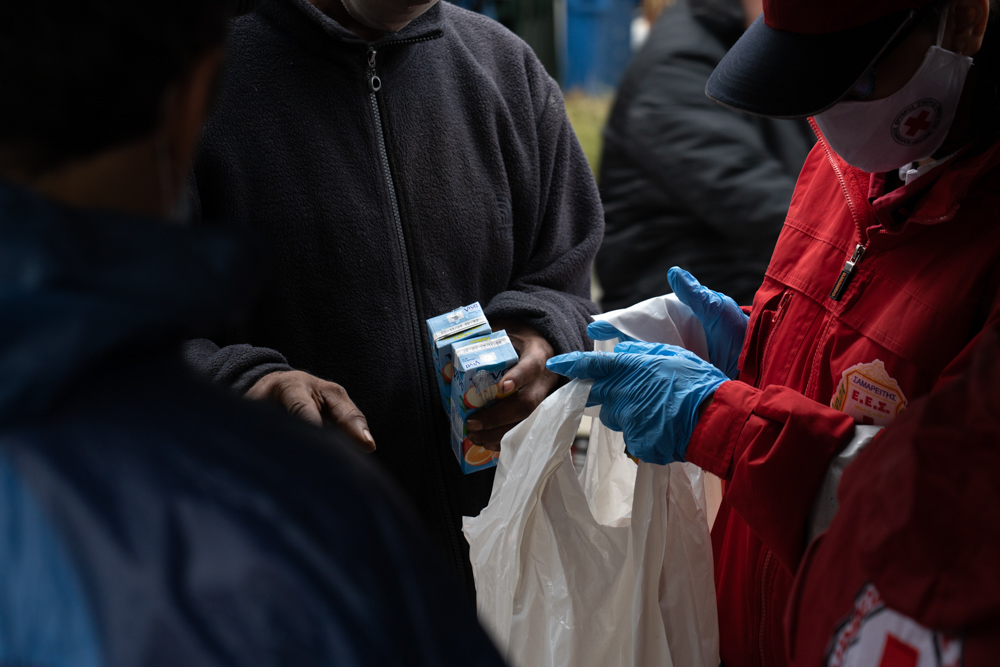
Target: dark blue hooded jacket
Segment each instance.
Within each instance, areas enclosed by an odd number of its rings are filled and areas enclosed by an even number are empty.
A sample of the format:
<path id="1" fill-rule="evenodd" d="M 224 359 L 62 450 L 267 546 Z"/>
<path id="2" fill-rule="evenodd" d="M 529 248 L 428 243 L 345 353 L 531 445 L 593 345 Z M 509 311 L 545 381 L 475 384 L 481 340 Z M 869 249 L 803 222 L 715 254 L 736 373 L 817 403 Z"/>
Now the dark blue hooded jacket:
<path id="1" fill-rule="evenodd" d="M 169 665 L 494 665 L 502 663 L 475 620 L 474 610 L 413 525 L 417 521 L 368 462 L 338 438 L 194 380 L 179 360 L 179 342 L 250 296 L 249 268 L 258 260 L 246 246 L 216 232 L 178 228 L 155 221 L 66 209 L 18 188 L 0 183 L 0 664 L 39 667 Z"/>

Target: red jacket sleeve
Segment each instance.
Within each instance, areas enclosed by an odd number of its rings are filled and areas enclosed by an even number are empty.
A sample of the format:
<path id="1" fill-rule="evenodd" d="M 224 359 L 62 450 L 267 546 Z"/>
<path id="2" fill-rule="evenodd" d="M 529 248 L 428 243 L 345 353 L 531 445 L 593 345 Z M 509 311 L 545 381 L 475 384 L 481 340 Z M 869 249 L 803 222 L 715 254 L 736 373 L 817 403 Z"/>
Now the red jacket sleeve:
<path id="1" fill-rule="evenodd" d="M 812 543 L 802 561 L 785 616 L 790 660 L 794 665 L 819 665 L 832 640 L 848 618 L 864 585 L 870 582 L 888 607 L 924 627 L 962 634 L 965 646 L 962 665 L 1000 665 L 1000 582 L 996 565 L 1000 560 L 1000 496 L 995 475 L 1000 466 L 1000 394 L 995 390 L 1000 376 L 1000 326 L 994 325 L 978 335 L 975 349 L 965 352 L 965 371 L 958 379 L 913 402 L 845 471 L 839 489 L 840 509 L 829 530 Z"/>
<path id="2" fill-rule="evenodd" d="M 806 546 L 806 523 L 823 479 L 832 459 L 854 435 L 854 421 L 850 416 L 814 401 L 789 388 L 773 386 L 760 390 L 738 381 L 722 383 L 695 429 L 687 451 L 687 460 L 727 481 L 725 499 L 790 572 L 794 572 Z"/>

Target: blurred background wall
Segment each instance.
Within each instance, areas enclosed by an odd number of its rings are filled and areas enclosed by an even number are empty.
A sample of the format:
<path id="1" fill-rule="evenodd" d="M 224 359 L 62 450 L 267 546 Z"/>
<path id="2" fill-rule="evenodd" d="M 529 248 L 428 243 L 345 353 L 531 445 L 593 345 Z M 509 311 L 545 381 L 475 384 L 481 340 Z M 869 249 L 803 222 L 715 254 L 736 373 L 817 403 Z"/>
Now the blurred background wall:
<path id="1" fill-rule="evenodd" d="M 615 88 L 633 51 L 654 19 L 671 0 L 453 0 L 456 4 L 496 19 L 520 36 L 533 48 L 550 73 L 566 91 L 578 90 L 588 95 L 606 95 Z"/>

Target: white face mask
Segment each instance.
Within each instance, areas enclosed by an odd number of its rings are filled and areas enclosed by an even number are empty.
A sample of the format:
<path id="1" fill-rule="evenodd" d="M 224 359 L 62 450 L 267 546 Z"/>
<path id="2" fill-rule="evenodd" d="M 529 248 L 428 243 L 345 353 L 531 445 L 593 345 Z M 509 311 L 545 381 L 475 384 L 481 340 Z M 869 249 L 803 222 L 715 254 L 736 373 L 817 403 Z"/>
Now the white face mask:
<path id="1" fill-rule="evenodd" d="M 947 17 L 947 9 L 942 16 L 936 45 L 930 47 L 920 67 L 904 87 L 889 97 L 872 101 L 848 101 L 839 103 L 814 117 L 829 146 L 849 164 L 870 173 L 879 173 L 897 169 L 904 165 L 927 158 L 940 148 L 953 122 L 972 58 L 940 48 Z"/>

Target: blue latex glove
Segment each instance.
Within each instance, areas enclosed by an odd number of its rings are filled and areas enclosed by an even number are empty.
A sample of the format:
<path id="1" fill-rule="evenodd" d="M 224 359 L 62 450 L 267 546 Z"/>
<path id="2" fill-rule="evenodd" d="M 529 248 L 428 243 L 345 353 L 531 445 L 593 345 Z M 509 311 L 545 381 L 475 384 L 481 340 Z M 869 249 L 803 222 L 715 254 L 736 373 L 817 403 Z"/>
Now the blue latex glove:
<path id="1" fill-rule="evenodd" d="M 731 298 L 701 285 L 689 272 L 678 267 L 673 267 L 668 272 L 668 282 L 680 301 L 692 309 L 701 322 L 705 331 L 710 361 L 731 379 L 736 379 L 739 373 L 738 361 L 746 334 L 749 319 Z"/>
<path id="2" fill-rule="evenodd" d="M 628 452 L 642 461 L 659 464 L 684 461 L 687 446 L 699 417 L 699 407 L 727 379 L 720 370 L 684 349 L 672 345 L 626 342 L 616 346 L 614 353 L 600 352 L 573 352 L 551 358 L 547 363 L 548 370 L 573 378 L 594 379 L 587 406 L 601 404 L 600 419 L 608 428 L 623 432 Z"/>
<path id="3" fill-rule="evenodd" d="M 595 321 L 588 324 L 587 331 L 588 337 L 595 341 L 602 341 L 611 340 L 617 338 L 622 342 L 631 341 L 635 341 L 635 339 L 623 333 L 606 321 Z"/>

